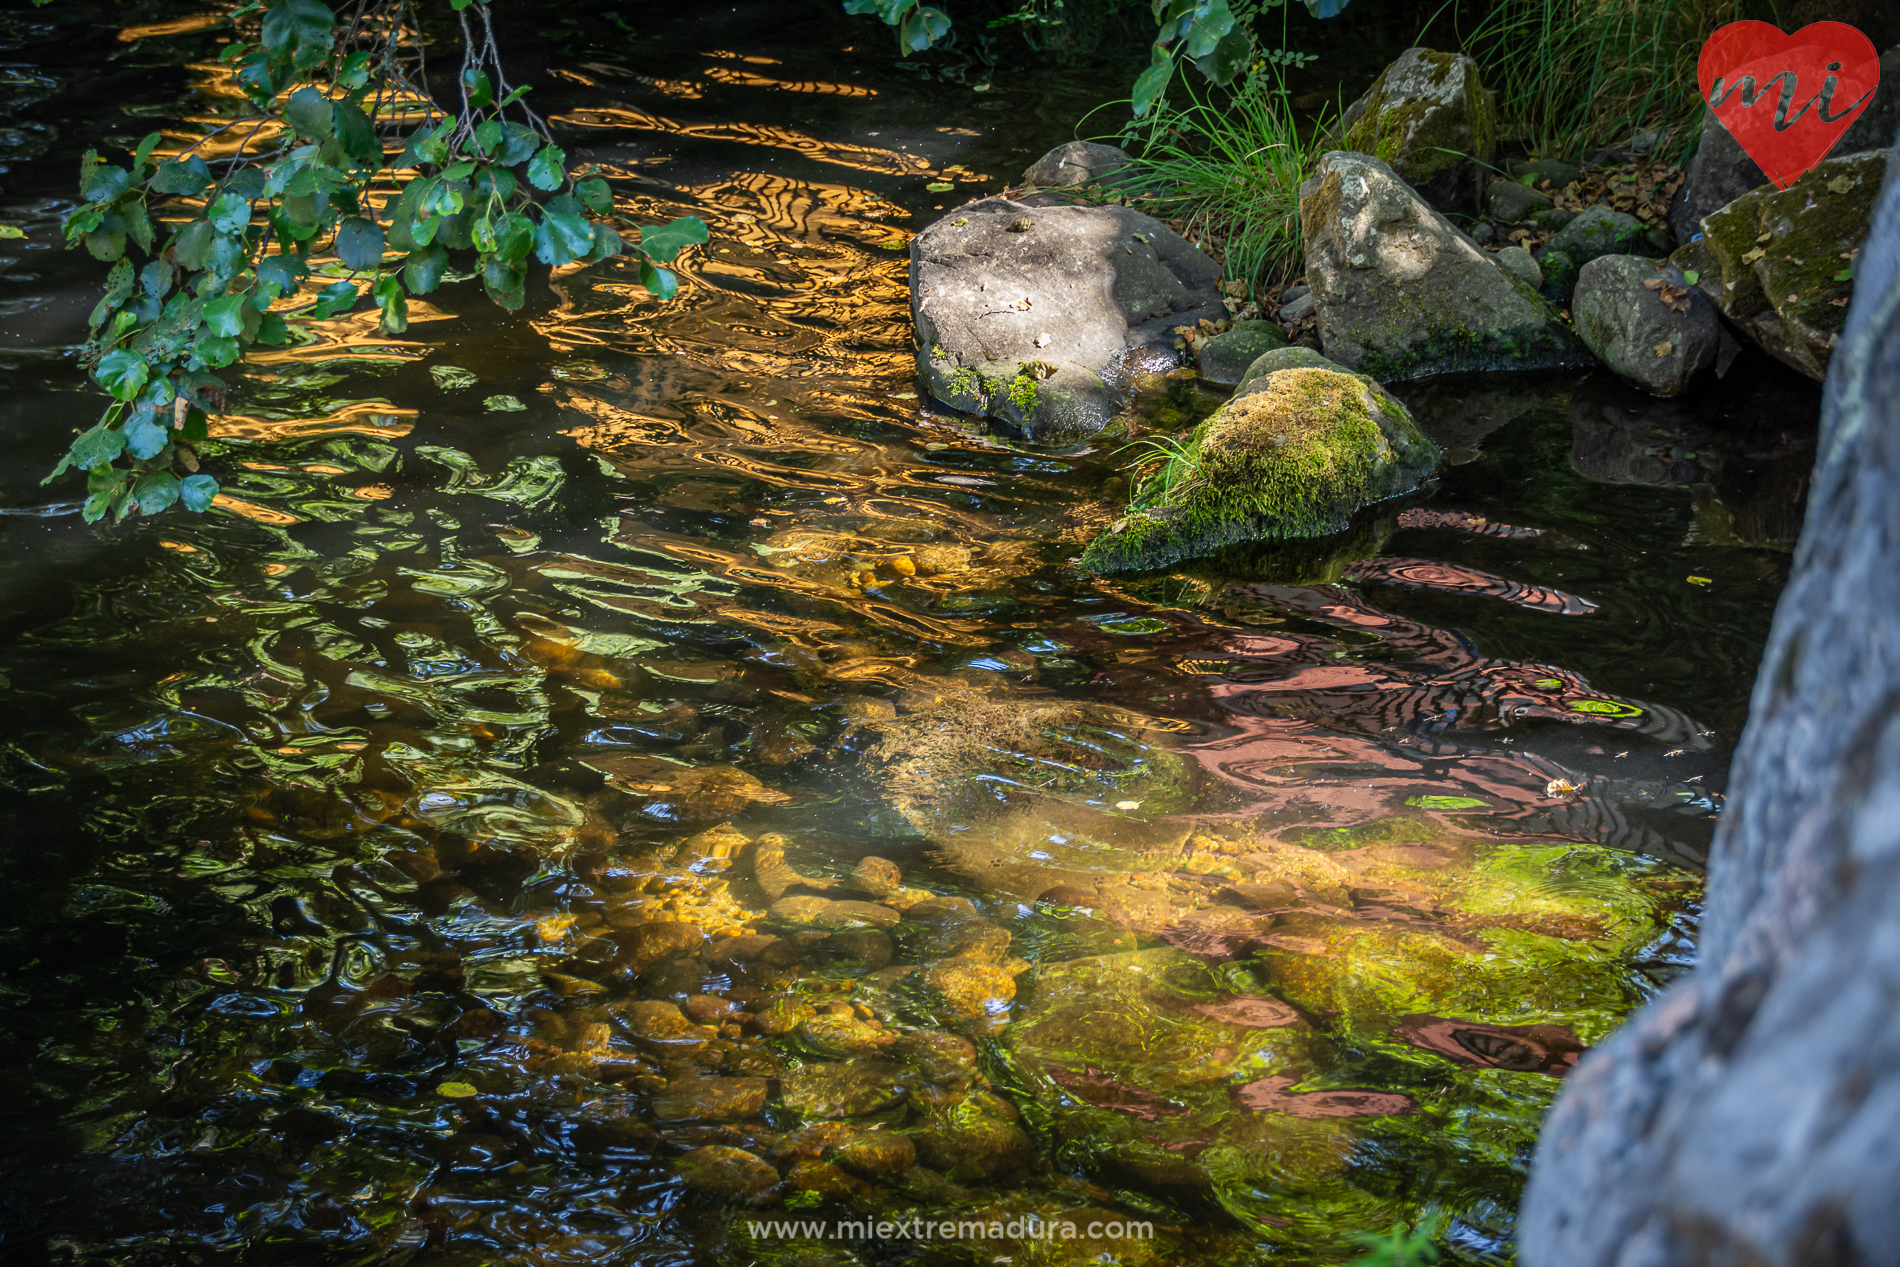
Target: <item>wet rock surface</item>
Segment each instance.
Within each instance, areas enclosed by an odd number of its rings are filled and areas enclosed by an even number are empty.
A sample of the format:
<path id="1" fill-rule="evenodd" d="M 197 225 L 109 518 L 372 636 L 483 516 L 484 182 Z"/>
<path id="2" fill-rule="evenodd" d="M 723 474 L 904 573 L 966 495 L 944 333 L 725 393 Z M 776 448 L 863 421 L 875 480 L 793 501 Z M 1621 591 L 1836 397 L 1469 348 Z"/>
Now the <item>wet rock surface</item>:
<path id="1" fill-rule="evenodd" d="M 1131 368 L 1174 364 L 1173 326 L 1223 318 L 1218 266 L 1158 220 L 1124 207 L 1033 206 L 993 197 L 967 205 L 927 227 L 911 244 L 910 290 L 921 374 L 933 397 L 955 408 L 993 417 L 1035 438 L 1053 439 L 1097 432 L 1122 405 Z"/>
<path id="2" fill-rule="evenodd" d="M 1420 198 L 1389 166 L 1362 153 L 1334 152 L 1323 156 L 1314 179 L 1301 191 L 1301 217 L 1306 229 L 1306 266 L 1317 307 L 1322 348 L 1329 359 L 1385 383 L 1474 370 L 1532 369 L 1587 364 L 1590 356 L 1553 308 Z"/>

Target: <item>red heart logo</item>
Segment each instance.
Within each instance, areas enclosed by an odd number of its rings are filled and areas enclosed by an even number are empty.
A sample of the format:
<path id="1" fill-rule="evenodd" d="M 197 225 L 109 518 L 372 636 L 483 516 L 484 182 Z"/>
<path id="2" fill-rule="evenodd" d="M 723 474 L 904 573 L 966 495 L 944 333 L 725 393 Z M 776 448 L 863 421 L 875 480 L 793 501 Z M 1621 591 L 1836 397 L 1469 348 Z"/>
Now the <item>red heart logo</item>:
<path id="1" fill-rule="evenodd" d="M 1763 21 L 1737 21 L 1718 29 L 1704 45 L 1698 63 L 1698 81 L 1709 108 L 1776 186 L 1785 189 L 1821 162 L 1872 98 L 1879 81 L 1879 57 L 1871 41 L 1856 28 L 1840 22 L 1816 22 L 1790 35 Z"/>

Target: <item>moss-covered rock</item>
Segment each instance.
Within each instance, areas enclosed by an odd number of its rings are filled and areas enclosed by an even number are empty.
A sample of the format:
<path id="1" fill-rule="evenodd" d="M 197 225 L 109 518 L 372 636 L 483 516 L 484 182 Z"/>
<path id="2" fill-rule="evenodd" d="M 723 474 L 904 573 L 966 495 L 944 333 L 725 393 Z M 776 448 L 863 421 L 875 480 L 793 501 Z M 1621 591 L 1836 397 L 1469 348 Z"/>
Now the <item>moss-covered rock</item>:
<path id="1" fill-rule="evenodd" d="M 1237 397 L 1247 392 L 1268 375 L 1281 369 L 1310 368 L 1335 370 L 1342 368 L 1310 348 L 1298 344 L 1271 350 L 1257 357 L 1248 367 L 1236 385 L 1234 395 Z"/>
<path id="2" fill-rule="evenodd" d="M 1229 386 L 1239 382 L 1253 362 L 1266 352 L 1286 346 L 1286 332 L 1275 323 L 1264 321 L 1243 321 L 1226 332 L 1196 340 L 1195 351 L 1199 378 L 1216 386 Z"/>
<path id="3" fill-rule="evenodd" d="M 1558 230 L 1549 243 L 1550 249 L 1565 253 L 1580 267 L 1604 255 L 1630 253 L 1643 243 L 1644 227 L 1635 217 L 1599 205 L 1586 208 Z"/>
<path id="4" fill-rule="evenodd" d="M 1466 212 L 1476 208 L 1480 174 L 1492 158 L 1498 134 L 1493 95 L 1482 86 L 1476 63 L 1465 56 L 1412 47 L 1390 64 L 1345 114 L 1342 147 L 1380 157 L 1435 207 Z"/>
<path id="5" fill-rule="evenodd" d="M 1733 324 L 1767 352 L 1815 381 L 1822 381 L 1845 322 L 1847 303 L 1853 292 L 1848 261 L 1867 238 L 1873 205 L 1886 175 L 1892 151 L 1880 150 L 1827 159 L 1785 191 L 1766 187 L 1742 195 L 1702 220 L 1704 237 L 1681 248 L 1671 258 L 1680 268 L 1698 273 L 1698 286 Z"/>
<path id="6" fill-rule="evenodd" d="M 1549 303 L 1426 203 L 1388 165 L 1364 153 L 1332 152 L 1320 159 L 1315 177 L 1302 187 L 1301 218 L 1306 240 L 1307 277 L 1316 303 L 1322 350 L 1335 362 L 1385 382 L 1462 372 L 1551 368 L 1592 363 L 1588 352 Z"/>
<path id="7" fill-rule="evenodd" d="M 1411 490 L 1432 473 L 1440 454 L 1418 429 L 1407 410 L 1369 378 L 1336 368 L 1286 368 L 1256 381 L 1194 432 L 1178 459 L 1139 491 L 1143 505 L 1098 537 L 1083 554 L 1082 566 L 1099 572 L 1159 567 L 1240 541 L 1324 536 L 1346 530 L 1355 512 L 1372 503 Z"/>

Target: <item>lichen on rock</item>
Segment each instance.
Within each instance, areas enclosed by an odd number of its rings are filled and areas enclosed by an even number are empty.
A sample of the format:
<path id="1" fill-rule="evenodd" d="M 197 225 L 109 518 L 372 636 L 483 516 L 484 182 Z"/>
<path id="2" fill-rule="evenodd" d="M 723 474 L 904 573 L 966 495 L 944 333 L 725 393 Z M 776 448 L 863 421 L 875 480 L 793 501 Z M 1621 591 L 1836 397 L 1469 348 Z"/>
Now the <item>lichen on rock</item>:
<path id="1" fill-rule="evenodd" d="M 1416 47 L 1408 50 L 1382 71 L 1367 92 L 1346 110 L 1341 148 L 1379 156 L 1434 206 L 1466 212 L 1477 207 L 1480 174 L 1493 156 L 1497 138 L 1497 122 L 1493 94 L 1483 87 L 1476 63 L 1467 56 Z"/>

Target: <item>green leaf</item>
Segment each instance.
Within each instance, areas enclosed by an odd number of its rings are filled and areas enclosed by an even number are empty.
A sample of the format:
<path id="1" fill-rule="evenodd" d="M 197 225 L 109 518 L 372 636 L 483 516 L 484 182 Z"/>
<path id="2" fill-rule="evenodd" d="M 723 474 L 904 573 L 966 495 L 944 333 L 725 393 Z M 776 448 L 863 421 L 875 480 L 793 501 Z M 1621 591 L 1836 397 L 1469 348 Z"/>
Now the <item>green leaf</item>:
<path id="1" fill-rule="evenodd" d="M 598 215 L 610 215 L 613 209 L 612 192 L 606 181 L 597 177 L 579 182 L 575 189 L 575 194 L 588 209 Z"/>
<path id="2" fill-rule="evenodd" d="M 562 150 L 550 143 L 541 148 L 528 165 L 527 176 L 529 181 L 535 188 L 550 192 L 559 188 L 564 178 L 565 155 Z"/>
<path id="3" fill-rule="evenodd" d="M 218 280 L 228 280 L 246 263 L 246 254 L 241 238 L 226 234 L 215 234 L 211 240 L 207 261 L 207 270 Z"/>
<path id="4" fill-rule="evenodd" d="M 141 201 L 127 200 L 120 204 L 121 209 L 120 214 L 128 237 L 139 246 L 142 251 L 149 252 L 153 238 L 153 227 L 145 206 Z"/>
<path id="5" fill-rule="evenodd" d="M 139 477 L 132 490 L 132 508 L 146 515 L 156 515 L 168 508 L 178 500 L 181 492 L 180 483 L 169 471 L 147 471 Z"/>
<path id="6" fill-rule="evenodd" d="M 955 187 L 954 183 L 946 182 L 928 183 L 925 187 L 928 192 L 940 193 L 953 191 Z"/>
<path id="7" fill-rule="evenodd" d="M 279 313 L 266 312 L 260 315 L 255 341 L 266 346 L 280 346 L 289 342 L 289 331 L 285 318 Z"/>
<path id="8" fill-rule="evenodd" d="M 519 399 L 511 395 L 497 394 L 487 398 L 483 401 L 485 409 L 494 412 L 521 412 L 526 410 L 525 404 Z"/>
<path id="9" fill-rule="evenodd" d="M 264 258 L 257 263 L 257 273 L 261 283 L 274 284 L 280 294 L 292 294 L 298 290 L 303 279 L 308 276 L 308 270 L 302 259 L 292 254 L 276 254 Z"/>
<path id="10" fill-rule="evenodd" d="M 206 207 L 207 220 L 219 231 L 225 233 L 236 233 L 242 231 L 249 223 L 251 215 L 251 202 L 236 192 L 227 192 L 220 195 Z"/>
<path id="11" fill-rule="evenodd" d="M 372 221 L 359 215 L 344 218 L 337 232 L 335 247 L 338 256 L 345 266 L 355 271 L 373 268 L 381 262 L 385 244 L 383 230 Z"/>
<path id="12" fill-rule="evenodd" d="M 130 173 L 125 169 L 102 163 L 88 150 L 89 162 L 82 164 L 81 180 L 80 184 L 82 196 L 90 202 L 111 202 L 127 190 L 131 183 Z"/>
<path id="13" fill-rule="evenodd" d="M 88 470 L 97 465 L 110 465 L 125 449 L 125 438 L 123 433 L 102 421 L 73 440 L 67 453 L 53 471 L 40 482 L 49 483 L 69 468 Z"/>
<path id="14" fill-rule="evenodd" d="M 122 508 L 129 485 L 129 474 L 104 465 L 97 465 L 88 471 L 88 499 L 82 511 L 82 518 L 89 523 L 96 522 L 107 513 Z"/>
<path id="15" fill-rule="evenodd" d="M 497 158 L 500 163 L 511 167 L 528 160 L 541 145 L 543 138 L 533 129 L 525 125 L 510 122 L 505 125 L 507 137 Z"/>
<path id="16" fill-rule="evenodd" d="M 659 268 L 643 260 L 640 266 L 640 283 L 651 294 L 662 301 L 670 301 L 677 290 L 677 277 L 671 271 Z"/>
<path id="17" fill-rule="evenodd" d="M 169 410 L 163 416 L 151 407 L 135 409 L 122 428 L 126 448 L 134 458 L 145 460 L 156 456 L 171 442 L 167 428 L 161 417 L 169 418 Z"/>
<path id="18" fill-rule="evenodd" d="M 545 264 L 556 265 L 568 263 L 587 254 L 593 248 L 593 228 L 587 221 L 576 215 L 546 210 L 536 233 L 536 258 Z"/>
<path id="19" fill-rule="evenodd" d="M 162 298 L 173 286 L 173 267 L 163 260 L 152 260 L 139 273 L 139 283 L 145 293 L 155 298 Z"/>
<path id="20" fill-rule="evenodd" d="M 194 513 L 203 513 L 211 507 L 219 489 L 217 481 L 210 474 L 196 473 L 179 482 L 180 500 L 186 509 Z"/>
<path id="21" fill-rule="evenodd" d="M 495 244 L 494 252 L 511 264 L 523 260 L 534 247 L 536 234 L 534 222 L 521 212 L 511 212 L 494 226 Z"/>
<path id="22" fill-rule="evenodd" d="M 1160 100 L 1173 74 L 1174 65 L 1172 57 L 1163 49 L 1156 45 L 1154 61 L 1136 80 L 1132 90 L 1132 108 L 1135 118 L 1143 117 Z"/>
<path id="23" fill-rule="evenodd" d="M 429 294 L 437 289 L 448 264 L 448 254 L 445 248 L 438 244 L 433 244 L 410 252 L 405 261 L 403 271 L 404 282 L 409 292 L 417 294 Z"/>
<path id="24" fill-rule="evenodd" d="M 356 285 L 342 280 L 318 292 L 318 299 L 310 314 L 314 319 L 325 319 L 340 311 L 346 311 L 354 306 L 360 293 Z"/>
<path id="25" fill-rule="evenodd" d="M 120 401 L 131 401 L 148 382 L 149 366 L 143 357 L 129 350 L 121 349 L 110 352 L 103 356 L 94 371 L 94 377 L 104 389 Z"/>
<path id="26" fill-rule="evenodd" d="M 159 132 L 154 132 L 146 135 L 140 142 L 135 152 L 134 161 L 135 168 L 145 165 L 163 138 L 163 134 Z"/>
<path id="27" fill-rule="evenodd" d="M 594 245 L 583 259 L 589 264 L 622 253 L 627 249 L 625 241 L 618 232 L 604 224 L 595 224 L 593 228 L 594 236 Z"/>
<path id="28" fill-rule="evenodd" d="M 1244 26 L 1236 26 L 1217 42 L 1211 52 L 1195 59 L 1196 68 L 1211 82 L 1222 85 L 1232 82 L 1252 59 L 1254 52 L 1253 40 Z"/>
<path id="29" fill-rule="evenodd" d="M 115 214 L 103 220 L 100 228 L 85 235 L 85 244 L 89 252 L 95 257 L 102 260 L 117 260 L 123 256 L 126 236 L 123 230 L 123 221 Z"/>
<path id="30" fill-rule="evenodd" d="M 335 121 L 332 102 L 315 87 L 306 86 L 293 93 L 287 100 L 284 111 L 285 117 L 300 135 L 320 140 L 329 138 L 334 133 Z"/>
<path id="31" fill-rule="evenodd" d="M 243 310 L 246 304 L 246 295 L 229 295 L 206 304 L 203 310 L 204 320 L 212 335 L 222 337 L 234 337 L 241 334 L 243 329 Z"/>
<path id="32" fill-rule="evenodd" d="M 505 309 L 512 311 L 521 307 L 525 299 L 525 268 L 499 259 L 490 259 L 485 263 L 482 275 L 484 287 L 493 302 Z"/>
<path id="33" fill-rule="evenodd" d="M 1683 270 L 1683 278 L 1686 284 L 1693 286 L 1699 282 L 1700 273 L 1696 270 L 1691 269 L 1687 270 Z"/>
<path id="34" fill-rule="evenodd" d="M 641 229 L 638 241 L 641 250 L 652 260 L 659 263 L 670 263 L 685 246 L 705 244 L 709 239 L 709 232 L 705 223 L 697 217 L 688 216 L 675 219 L 662 226 L 648 226 Z"/>
<path id="35" fill-rule="evenodd" d="M 474 129 L 474 138 L 484 155 L 491 155 L 506 137 L 506 130 L 502 121 L 490 118 L 479 125 Z"/>
<path id="36" fill-rule="evenodd" d="M 1225 0 L 1211 0 L 1204 12 L 1195 17 L 1186 32 L 1185 51 L 1190 58 L 1198 60 L 1211 54 L 1219 41 L 1231 31 L 1234 25 L 1234 17 Z"/>
<path id="37" fill-rule="evenodd" d="M 278 0 L 265 11 L 261 29 L 262 43 L 267 50 L 280 57 L 288 56 L 296 70 L 309 70 L 322 62 L 329 53 L 333 40 L 334 14 L 321 0 Z"/>
<path id="38" fill-rule="evenodd" d="M 200 339 L 193 349 L 204 365 L 211 368 L 221 368 L 235 363 L 241 352 L 241 345 L 236 337 L 219 336 Z"/>
<path id="39" fill-rule="evenodd" d="M 122 260 L 115 264 L 108 274 L 106 291 L 101 303 L 116 306 L 120 304 L 132 294 L 136 284 L 134 271 L 130 260 Z"/>
<path id="40" fill-rule="evenodd" d="M 904 53 L 925 51 L 947 35 L 952 25 L 949 17 L 940 10 L 930 7 L 920 7 L 904 18 L 899 28 L 899 44 Z"/>
<path id="41" fill-rule="evenodd" d="M 478 69 L 471 68 L 464 71 L 462 81 L 467 97 L 467 105 L 473 109 L 482 109 L 493 103 L 493 92 L 491 82 L 485 72 Z"/>
<path id="42" fill-rule="evenodd" d="M 439 1095 L 451 1098 L 468 1098 L 478 1095 L 478 1089 L 470 1084 L 452 1081 L 439 1083 L 436 1089 Z"/>
<path id="43" fill-rule="evenodd" d="M 347 101 L 339 101 L 334 105 L 335 138 L 347 156 L 364 168 L 375 169 L 381 166 L 383 158 L 382 145 L 369 118 L 359 106 Z"/>
<path id="44" fill-rule="evenodd" d="M 17 226 L 6 224 L 0 224 L 0 240 L 8 240 L 23 239 L 27 236 L 25 232 Z"/>
<path id="45" fill-rule="evenodd" d="M 399 333 L 407 329 L 407 316 L 406 297 L 401 279 L 393 274 L 379 280 L 374 289 L 374 296 L 382 310 L 381 325 L 386 332 Z"/>

